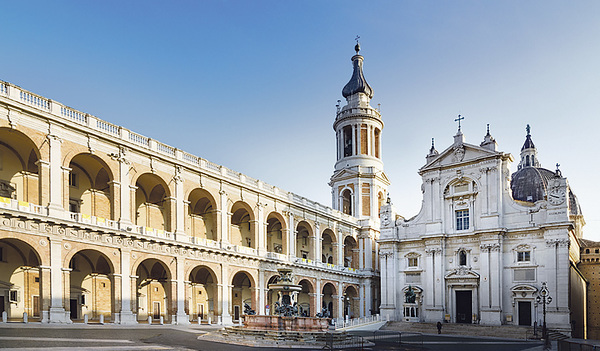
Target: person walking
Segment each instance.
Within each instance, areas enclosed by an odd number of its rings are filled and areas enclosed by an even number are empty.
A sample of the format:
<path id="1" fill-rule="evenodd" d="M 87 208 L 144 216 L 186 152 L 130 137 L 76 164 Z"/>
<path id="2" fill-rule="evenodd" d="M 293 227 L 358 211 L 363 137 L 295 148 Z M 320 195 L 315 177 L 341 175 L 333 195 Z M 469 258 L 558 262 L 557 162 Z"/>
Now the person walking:
<path id="1" fill-rule="evenodd" d="M 441 334 L 442 327 L 442 323 L 439 321 L 438 320 L 437 325 L 438 334 Z"/>

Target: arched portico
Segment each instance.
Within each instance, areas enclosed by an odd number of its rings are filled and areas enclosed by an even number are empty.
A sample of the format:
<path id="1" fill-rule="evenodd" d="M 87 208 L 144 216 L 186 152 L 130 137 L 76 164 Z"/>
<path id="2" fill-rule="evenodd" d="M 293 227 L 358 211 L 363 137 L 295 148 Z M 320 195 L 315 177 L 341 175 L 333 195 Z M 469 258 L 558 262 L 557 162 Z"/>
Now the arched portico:
<path id="1" fill-rule="evenodd" d="M 360 311 L 359 309 L 360 305 L 360 301 L 359 294 L 357 288 L 352 285 L 346 287 L 343 295 L 344 309 L 344 314 L 345 318 L 358 318 L 360 315 Z"/>
<path id="2" fill-rule="evenodd" d="M 155 229 L 170 231 L 170 218 L 171 208 L 169 200 L 170 196 L 169 189 L 163 179 L 156 175 L 151 173 L 146 173 L 139 176 L 136 182 L 135 199 L 135 210 L 134 214 L 135 224 Z"/>
<path id="3" fill-rule="evenodd" d="M 297 224 L 296 230 L 296 256 L 305 259 L 314 259 L 313 239 L 313 230 L 310 224 L 306 221 L 302 221 Z"/>
<path id="4" fill-rule="evenodd" d="M 338 313 L 338 306 L 337 299 L 338 297 L 336 288 L 334 284 L 328 282 L 323 285 L 322 292 L 322 308 L 327 309 L 327 313 L 328 317 L 332 318 L 337 317 Z"/>
<path id="5" fill-rule="evenodd" d="M 338 264 L 337 259 L 337 251 L 338 249 L 336 244 L 335 235 L 333 231 L 327 228 L 322 235 L 322 242 L 321 240 L 322 250 L 321 249 L 322 256 L 321 261 L 324 263 L 334 264 Z"/>
<path id="6" fill-rule="evenodd" d="M 10 238 L 0 239 L 0 262 L 2 262 L 2 269 L 0 269 L 0 314 L 6 310 L 9 320 L 22 320 L 24 311 L 32 320 L 40 320 L 42 317 L 42 311 L 46 311 L 49 296 L 44 296 L 43 293 L 42 275 L 40 270 L 41 260 L 37 251 L 30 245 L 22 240 Z"/>
<path id="7" fill-rule="evenodd" d="M 348 267 L 356 269 L 360 268 L 359 267 L 359 250 L 358 245 L 355 239 L 351 236 L 347 236 L 344 240 L 344 267 Z"/>
<path id="8" fill-rule="evenodd" d="M 257 241 L 255 237 L 256 232 L 254 223 L 255 219 L 254 214 L 251 208 L 246 202 L 239 201 L 234 203 L 231 209 L 230 241 L 234 245 L 256 248 Z"/>
<path id="9" fill-rule="evenodd" d="M 188 313 L 193 321 L 216 321 L 220 313 L 219 309 L 218 286 L 218 281 L 217 276 L 213 270 L 206 266 L 196 266 L 191 272 L 189 276 L 189 286 L 187 299 L 189 302 Z"/>
<path id="10" fill-rule="evenodd" d="M 98 251 L 90 249 L 78 251 L 70 260 L 69 265 L 70 272 L 69 277 L 69 303 L 67 311 L 70 311 L 70 319 L 74 321 L 83 319 L 86 314 L 90 320 L 99 320 L 102 314 L 105 321 L 111 321 L 114 311 L 115 284 L 113 278 L 114 269 L 109 259 L 102 253 Z"/>
<path id="11" fill-rule="evenodd" d="M 6 128 L 0 128 L 0 171 L 0 197 L 28 202 L 38 205 L 42 204 L 41 195 L 39 191 L 40 174 L 38 164 L 40 157 L 40 152 L 32 140 L 24 134 L 17 130 Z"/>
<path id="12" fill-rule="evenodd" d="M 314 316 L 318 312 L 315 308 L 315 303 L 316 303 L 313 284 L 307 279 L 301 279 L 298 283 L 302 288 L 298 295 L 298 312 L 300 316 L 307 317 Z"/>
<path id="13" fill-rule="evenodd" d="M 188 202 L 186 224 L 186 231 L 191 236 L 198 238 L 206 239 L 215 241 L 219 240 L 217 226 L 217 207 L 215 199 L 207 190 L 201 189 L 194 189 L 190 194 L 188 198 Z"/>
<path id="14" fill-rule="evenodd" d="M 279 213 L 275 212 L 271 212 L 267 218 L 267 251 L 279 254 L 286 255 L 288 254 L 288 239 L 286 233 L 285 221 Z"/>
<path id="15" fill-rule="evenodd" d="M 86 153 L 76 155 L 72 158 L 69 164 L 68 188 L 65 192 L 68 196 L 65 206 L 70 212 L 80 214 L 87 217 L 92 216 L 99 217 L 103 219 L 114 219 L 114 208 L 113 201 L 115 192 L 112 173 L 110 169 L 102 159 L 95 155 Z"/>
<path id="16" fill-rule="evenodd" d="M 233 277 L 231 283 L 232 287 L 231 298 L 232 303 L 231 306 L 231 314 L 235 323 L 240 320 L 244 310 L 244 304 L 248 304 L 252 309 L 256 310 L 257 305 L 255 302 L 256 297 L 255 294 L 255 284 L 252 275 L 244 271 L 238 271 Z"/>
<path id="17" fill-rule="evenodd" d="M 138 321 L 146 321 L 150 315 L 157 322 L 162 316 L 166 321 L 170 321 L 170 316 L 174 314 L 174 306 L 172 306 L 172 284 L 174 284 L 171 279 L 172 275 L 167 265 L 160 260 L 154 258 L 150 258 L 141 262 L 136 269 L 136 274 L 137 278 L 136 285 Z"/>

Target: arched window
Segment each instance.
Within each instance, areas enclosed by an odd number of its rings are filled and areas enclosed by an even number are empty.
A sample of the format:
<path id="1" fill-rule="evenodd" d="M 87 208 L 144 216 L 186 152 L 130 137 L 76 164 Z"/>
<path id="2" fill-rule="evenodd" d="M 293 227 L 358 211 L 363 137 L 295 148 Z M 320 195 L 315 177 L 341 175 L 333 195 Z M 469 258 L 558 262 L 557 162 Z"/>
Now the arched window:
<path id="1" fill-rule="evenodd" d="M 342 212 L 349 215 L 352 215 L 352 199 L 351 201 L 352 196 L 351 191 L 347 189 L 342 192 Z"/>
<path id="2" fill-rule="evenodd" d="M 525 160 L 525 166 L 528 166 L 526 167 L 530 166 L 530 162 L 529 155 L 526 155 Z"/>
<path id="3" fill-rule="evenodd" d="M 459 265 L 462 266 L 466 266 L 467 264 L 467 254 L 464 249 L 459 252 Z"/>
<path id="4" fill-rule="evenodd" d="M 344 157 L 352 156 L 353 154 L 353 145 L 352 130 L 352 126 L 347 126 L 343 128 L 343 148 L 344 154 L 343 152 Z"/>

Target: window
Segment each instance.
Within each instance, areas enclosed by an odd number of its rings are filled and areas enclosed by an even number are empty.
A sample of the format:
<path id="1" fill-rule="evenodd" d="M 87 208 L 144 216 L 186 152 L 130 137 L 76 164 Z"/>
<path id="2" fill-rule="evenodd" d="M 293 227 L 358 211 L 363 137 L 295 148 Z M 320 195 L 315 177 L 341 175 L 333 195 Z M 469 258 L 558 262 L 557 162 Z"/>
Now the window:
<path id="1" fill-rule="evenodd" d="M 16 290 L 11 290 L 9 294 L 9 301 L 12 302 L 18 302 L 18 291 Z"/>
<path id="2" fill-rule="evenodd" d="M 517 253 L 517 261 L 520 262 L 529 262 L 530 260 L 530 251 L 520 251 L 518 252 Z"/>
<path id="3" fill-rule="evenodd" d="M 70 172 L 69 175 L 69 186 L 73 187 L 77 187 L 77 179 L 78 181 L 77 175 L 76 173 Z"/>
<path id="4" fill-rule="evenodd" d="M 465 230 L 469 229 L 469 211 L 470 210 L 467 209 L 463 210 L 457 210 L 456 213 L 456 230 Z"/>
<path id="5" fill-rule="evenodd" d="M 417 267 L 418 265 L 418 258 L 408 258 L 408 266 L 411 267 Z"/>
<path id="6" fill-rule="evenodd" d="M 74 199 L 70 199 L 69 202 L 69 211 L 73 213 L 79 213 L 79 207 L 80 209 L 79 202 L 79 201 Z"/>
<path id="7" fill-rule="evenodd" d="M 462 249 L 459 253 L 459 265 L 462 266 L 466 266 L 467 264 L 467 253 L 463 250 Z"/>

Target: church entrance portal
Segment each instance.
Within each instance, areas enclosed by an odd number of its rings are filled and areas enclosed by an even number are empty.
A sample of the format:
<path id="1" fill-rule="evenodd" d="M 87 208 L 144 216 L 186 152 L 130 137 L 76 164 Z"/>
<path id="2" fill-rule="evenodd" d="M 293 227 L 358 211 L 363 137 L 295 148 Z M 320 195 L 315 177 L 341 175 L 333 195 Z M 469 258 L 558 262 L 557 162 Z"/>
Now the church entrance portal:
<path id="1" fill-rule="evenodd" d="M 527 301 L 519 301 L 518 304 L 519 321 L 519 325 L 531 326 L 531 302 Z"/>
<path id="2" fill-rule="evenodd" d="M 471 318 L 472 312 L 472 291 L 468 290 L 469 291 L 456 291 L 456 323 L 471 323 L 472 317 Z"/>

